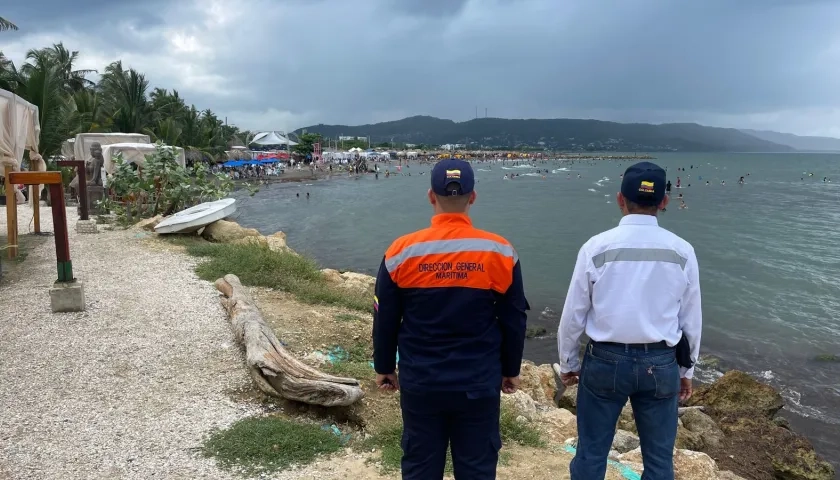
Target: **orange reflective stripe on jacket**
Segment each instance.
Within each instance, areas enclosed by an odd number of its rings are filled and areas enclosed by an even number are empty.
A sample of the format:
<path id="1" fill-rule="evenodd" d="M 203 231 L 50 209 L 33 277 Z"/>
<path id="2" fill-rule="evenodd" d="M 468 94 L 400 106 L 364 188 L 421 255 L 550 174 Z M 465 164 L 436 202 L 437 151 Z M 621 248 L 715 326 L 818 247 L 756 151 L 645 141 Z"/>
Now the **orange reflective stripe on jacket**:
<path id="1" fill-rule="evenodd" d="M 393 281 L 401 288 L 464 287 L 491 290 L 504 294 L 511 285 L 513 268 L 518 260 L 516 252 L 511 244 L 500 236 L 474 228 L 459 215 L 450 215 L 452 228 L 446 228 L 446 223 L 410 234 L 395 242 L 385 254 L 385 265 Z"/>

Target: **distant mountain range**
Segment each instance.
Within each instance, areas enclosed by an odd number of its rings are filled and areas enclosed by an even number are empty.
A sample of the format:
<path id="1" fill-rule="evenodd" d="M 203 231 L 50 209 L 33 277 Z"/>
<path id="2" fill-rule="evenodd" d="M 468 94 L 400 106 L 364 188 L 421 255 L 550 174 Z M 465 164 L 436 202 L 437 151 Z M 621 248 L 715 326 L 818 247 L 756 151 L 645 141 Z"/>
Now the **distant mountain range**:
<path id="1" fill-rule="evenodd" d="M 593 120 L 569 119 L 534 119 L 526 120 L 491 118 L 481 118 L 460 122 L 427 116 L 415 116 L 401 120 L 356 126 L 319 124 L 300 129 L 296 133 L 308 132 L 317 133 L 329 138 L 348 137 L 370 137 L 372 144 L 386 142 L 423 145 L 463 144 L 469 148 L 506 148 L 529 147 L 569 151 L 680 151 L 703 152 L 788 152 L 797 149 L 785 135 L 772 132 L 748 132 L 730 128 L 708 127 L 693 123 L 651 124 L 636 123 L 630 124 Z M 776 139 L 767 138 L 770 133 L 783 136 Z M 797 137 L 793 138 L 806 139 L 816 137 Z"/>
<path id="2" fill-rule="evenodd" d="M 741 129 L 741 132 L 751 135 L 760 139 L 775 143 L 789 146 L 797 150 L 804 151 L 840 152 L 840 139 L 829 137 L 807 136 L 800 136 L 792 134 L 772 131 L 762 131 L 745 129 Z"/>

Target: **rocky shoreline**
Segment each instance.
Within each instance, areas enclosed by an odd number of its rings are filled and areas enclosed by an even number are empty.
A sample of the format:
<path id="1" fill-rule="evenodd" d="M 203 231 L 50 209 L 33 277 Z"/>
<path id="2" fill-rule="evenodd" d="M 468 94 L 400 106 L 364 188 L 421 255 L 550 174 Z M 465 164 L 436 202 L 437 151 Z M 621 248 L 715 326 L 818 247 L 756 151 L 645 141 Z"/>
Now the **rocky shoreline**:
<path id="1" fill-rule="evenodd" d="M 831 480 L 836 477 L 833 466 L 819 457 L 807 439 L 791 431 L 784 418 L 777 415 L 784 405 L 781 395 L 772 388 L 739 371 L 730 371 L 712 384 L 700 386 L 680 414 L 675 455 L 676 478 L 688 480 L 714 479 L 791 480 Z M 503 395 L 503 401 L 512 404 L 522 413 L 523 420 L 549 424 L 549 431 L 556 437 L 565 438 L 564 444 L 573 448 L 576 444 L 576 429 L 575 420 L 577 386 L 564 389 L 556 378 L 551 367 L 524 361 L 522 369 L 522 390 L 513 395 Z M 610 458 L 637 473 L 642 473 L 641 454 L 631 406 L 628 402 L 621 414 Z"/>
<path id="2" fill-rule="evenodd" d="M 675 453 L 676 478 L 685 480 L 745 479 L 752 480 L 831 480 L 836 477 L 833 466 L 819 457 L 807 439 L 791 430 L 786 420 L 778 415 L 785 405 L 779 392 L 740 371 L 731 370 L 711 384 L 699 386 L 686 406 L 681 409 Z M 513 395 L 503 395 L 503 403 L 518 412 L 517 421 L 532 423 L 546 434 L 551 444 L 573 455 L 577 436 L 575 415 L 577 386 L 565 389 L 549 364 L 539 365 L 524 360 L 521 373 L 522 389 Z M 623 472 L 618 478 L 633 478 L 642 472 L 641 453 L 631 406 L 628 402 L 621 414 L 610 457 L 613 472 Z M 256 229 L 243 228 L 234 222 L 220 221 L 205 228 L 200 234 L 209 241 L 236 244 L 254 243 L 266 246 L 272 250 L 294 253 L 287 245 L 282 231 L 264 237 Z M 373 276 L 324 268 L 322 273 L 328 282 L 339 287 L 362 291 L 371 291 L 375 280 Z M 137 225 L 150 231 L 159 219 L 150 219 Z"/>

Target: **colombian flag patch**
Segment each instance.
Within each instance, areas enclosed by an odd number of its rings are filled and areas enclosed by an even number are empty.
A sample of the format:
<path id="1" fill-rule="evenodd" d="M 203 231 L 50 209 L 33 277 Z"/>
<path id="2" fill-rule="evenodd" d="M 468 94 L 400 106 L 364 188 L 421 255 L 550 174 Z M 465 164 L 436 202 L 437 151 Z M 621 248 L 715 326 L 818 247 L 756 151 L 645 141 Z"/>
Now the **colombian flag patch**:
<path id="1" fill-rule="evenodd" d="M 460 179 L 461 175 L 461 170 L 457 169 L 455 170 L 446 170 L 446 178 L 449 179 Z"/>
<path id="2" fill-rule="evenodd" d="M 374 300 L 373 307 L 374 305 L 374 310 L 378 312 L 379 308 L 379 301 L 377 296 L 375 294 L 374 296 Z"/>
<path id="3" fill-rule="evenodd" d="M 654 193 L 654 182 L 646 181 L 642 181 L 639 190 L 639 192 L 648 193 Z"/>

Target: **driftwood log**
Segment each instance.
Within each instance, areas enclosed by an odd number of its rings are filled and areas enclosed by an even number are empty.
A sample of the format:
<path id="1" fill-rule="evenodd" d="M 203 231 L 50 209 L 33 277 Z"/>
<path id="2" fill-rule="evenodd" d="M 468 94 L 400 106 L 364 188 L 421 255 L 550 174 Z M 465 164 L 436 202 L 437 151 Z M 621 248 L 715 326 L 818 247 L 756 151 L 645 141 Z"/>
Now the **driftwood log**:
<path id="1" fill-rule="evenodd" d="M 299 361 L 284 348 L 271 329 L 265 322 L 248 291 L 243 287 L 237 276 L 229 274 L 215 282 L 215 286 L 224 296 L 222 303 L 228 314 L 232 328 L 245 353 L 247 367 L 258 388 L 269 395 L 306 403 L 330 407 L 350 405 L 362 398 L 364 394 L 357 380 L 327 375 Z"/>

